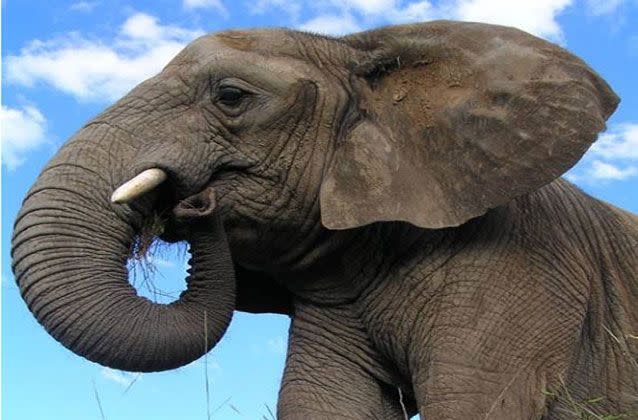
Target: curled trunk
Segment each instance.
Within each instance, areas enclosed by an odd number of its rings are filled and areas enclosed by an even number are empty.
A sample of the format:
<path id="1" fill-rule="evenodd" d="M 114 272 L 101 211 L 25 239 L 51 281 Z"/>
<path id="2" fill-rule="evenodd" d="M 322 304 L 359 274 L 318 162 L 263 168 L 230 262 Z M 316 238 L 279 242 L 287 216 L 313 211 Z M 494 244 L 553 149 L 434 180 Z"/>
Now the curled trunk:
<path id="1" fill-rule="evenodd" d="M 220 339 L 229 323 L 235 304 L 235 285 L 232 261 L 221 222 L 217 217 L 196 221 L 197 225 L 188 230 L 192 267 L 187 278 L 187 288 L 176 301 L 169 304 L 158 304 L 138 295 L 128 280 L 127 262 L 140 220 L 144 217 L 144 210 L 119 209 L 109 201 L 114 175 L 102 175 L 86 156 L 91 155 L 76 144 L 68 144 L 45 169 L 27 196 L 15 224 L 12 246 L 13 270 L 22 295 L 34 315 L 52 336 L 74 352 L 88 359 L 113 368 L 135 371 L 156 371 L 179 367 L 200 357 Z"/>

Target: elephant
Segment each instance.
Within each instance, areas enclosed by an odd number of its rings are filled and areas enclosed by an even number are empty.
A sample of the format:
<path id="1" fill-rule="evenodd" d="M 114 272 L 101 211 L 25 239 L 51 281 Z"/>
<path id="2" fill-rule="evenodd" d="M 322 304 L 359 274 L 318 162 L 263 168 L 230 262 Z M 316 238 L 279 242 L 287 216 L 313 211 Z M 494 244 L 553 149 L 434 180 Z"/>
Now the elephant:
<path id="1" fill-rule="evenodd" d="M 285 314 L 292 320 L 277 410 L 279 419 L 401 419 L 418 414 L 424 419 L 565 419 L 588 415 L 630 417 L 638 413 L 638 216 L 591 197 L 561 177 L 591 146 L 620 101 L 606 82 L 584 62 L 559 46 L 514 28 L 479 23 L 436 21 L 385 27 L 338 37 L 274 28 L 223 31 L 202 36 L 183 48 L 158 75 L 146 80 L 81 128 L 49 161 L 26 196 L 16 220 L 12 241 L 12 266 L 21 294 L 34 316 L 53 338 L 80 356 L 111 368 L 144 372 L 174 369 L 199 358 L 220 341 L 235 311 Z M 186 290 L 173 303 L 161 304 L 140 296 L 128 280 L 127 263 L 156 241 L 189 243 L 191 258 Z"/>

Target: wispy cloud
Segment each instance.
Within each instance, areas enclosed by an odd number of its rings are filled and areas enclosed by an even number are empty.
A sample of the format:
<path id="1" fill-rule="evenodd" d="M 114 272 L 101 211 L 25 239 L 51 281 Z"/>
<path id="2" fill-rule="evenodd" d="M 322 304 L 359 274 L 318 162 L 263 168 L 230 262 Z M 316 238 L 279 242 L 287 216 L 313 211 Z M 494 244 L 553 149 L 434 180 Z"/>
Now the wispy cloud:
<path id="1" fill-rule="evenodd" d="M 80 1 L 74 3 L 69 6 L 69 10 L 71 11 L 87 13 L 91 12 L 99 3 L 100 2 L 94 1 Z"/>
<path id="2" fill-rule="evenodd" d="M 257 15 L 264 14 L 268 12 L 281 11 L 290 18 L 293 24 L 297 24 L 302 10 L 304 9 L 300 0 L 256 0 L 246 4 L 250 13 Z"/>
<path id="3" fill-rule="evenodd" d="M 39 148 L 42 144 L 46 143 L 46 119 L 36 107 L 28 105 L 19 109 L 2 106 L 0 112 L 1 134 L 2 161 L 9 170 L 13 170 L 20 166 L 25 160 L 25 155 L 30 152 Z"/>
<path id="4" fill-rule="evenodd" d="M 228 11 L 221 0 L 183 0 L 183 4 L 184 8 L 191 10 L 196 9 L 204 9 L 208 8 L 213 9 L 225 16 L 228 16 Z"/>
<path id="5" fill-rule="evenodd" d="M 335 35 L 341 35 L 358 31 L 362 29 L 352 16 L 346 15 L 321 15 L 310 20 L 300 25 L 299 29 L 306 31 L 320 33 Z"/>
<path id="6" fill-rule="evenodd" d="M 634 166 L 627 166 L 622 168 L 614 164 L 608 163 L 598 160 L 594 160 L 587 174 L 594 179 L 603 180 L 623 180 L 638 174 L 638 168 Z"/>
<path id="7" fill-rule="evenodd" d="M 626 0 L 587 0 L 587 9 L 589 13 L 595 16 L 609 15 L 615 13 Z"/>
<path id="8" fill-rule="evenodd" d="M 153 256 L 149 256 L 148 259 L 149 263 L 155 266 L 162 268 L 173 268 L 177 267 L 176 261 L 164 258 L 157 257 Z"/>
<path id="9" fill-rule="evenodd" d="M 591 147 L 591 152 L 596 155 L 608 159 L 634 160 L 638 161 L 638 123 L 623 123 L 612 126 L 607 132 L 600 134 L 598 141 Z"/>
<path id="10" fill-rule="evenodd" d="M 351 10 L 355 10 L 365 15 L 379 15 L 387 12 L 397 7 L 397 0 L 344 0 L 342 1 L 331 1 L 332 4 L 338 5 Z"/>
<path id="11" fill-rule="evenodd" d="M 571 181 L 586 183 L 594 183 L 607 181 L 619 181 L 638 176 L 638 123 L 622 123 L 611 126 L 607 132 L 601 134 L 582 160 L 567 176 Z"/>
<path id="12" fill-rule="evenodd" d="M 123 387 L 124 388 L 128 388 L 135 380 L 135 382 L 139 381 L 139 374 L 137 374 L 115 370 L 107 367 L 103 367 L 100 372 L 102 377 Z"/>
<path id="13" fill-rule="evenodd" d="M 38 83 L 44 83 L 73 96 L 81 101 L 110 102 L 120 97 L 137 84 L 160 71 L 189 41 L 204 33 L 200 30 L 194 30 L 168 25 L 161 25 L 155 17 L 140 12 L 131 16 L 124 22 L 115 38 L 108 41 L 101 41 L 88 38 L 78 33 L 70 33 L 65 36 L 45 41 L 35 40 L 21 50 L 19 54 L 6 57 L 7 82 L 31 88 Z"/>

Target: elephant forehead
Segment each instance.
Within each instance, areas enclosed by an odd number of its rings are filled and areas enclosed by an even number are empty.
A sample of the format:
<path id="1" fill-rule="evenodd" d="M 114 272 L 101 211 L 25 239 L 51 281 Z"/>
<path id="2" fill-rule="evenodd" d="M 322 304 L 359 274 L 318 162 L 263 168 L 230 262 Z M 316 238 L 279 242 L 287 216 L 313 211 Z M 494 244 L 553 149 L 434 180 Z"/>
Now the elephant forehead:
<path id="1" fill-rule="evenodd" d="M 214 34 L 214 38 L 229 47 L 237 50 L 246 51 L 252 51 L 263 48 L 266 44 L 270 48 L 280 48 L 287 45 L 290 38 L 288 31 L 277 29 L 261 29 L 259 30 L 232 30 L 221 32 Z"/>
<path id="2" fill-rule="evenodd" d="M 319 71 L 309 61 L 297 58 L 292 52 L 291 39 L 285 30 L 269 29 L 251 31 L 229 31 L 205 35 L 192 42 L 173 59 L 167 68 L 168 72 L 174 71 L 183 72 L 185 68 L 190 72 L 205 71 L 222 76 L 235 76 L 268 84 L 276 88 L 285 88 L 292 82 L 305 78 L 316 80 L 322 77 Z M 279 48 L 280 44 L 285 47 Z"/>
<path id="3" fill-rule="evenodd" d="M 222 55 L 240 51 L 267 56 L 282 56 L 301 57 L 299 45 L 291 31 L 280 29 L 258 29 L 256 30 L 230 30 L 222 32 L 212 33 L 203 36 L 197 39 L 187 46 L 186 50 L 190 50 L 190 53 L 194 55 L 205 56 L 214 51 Z"/>

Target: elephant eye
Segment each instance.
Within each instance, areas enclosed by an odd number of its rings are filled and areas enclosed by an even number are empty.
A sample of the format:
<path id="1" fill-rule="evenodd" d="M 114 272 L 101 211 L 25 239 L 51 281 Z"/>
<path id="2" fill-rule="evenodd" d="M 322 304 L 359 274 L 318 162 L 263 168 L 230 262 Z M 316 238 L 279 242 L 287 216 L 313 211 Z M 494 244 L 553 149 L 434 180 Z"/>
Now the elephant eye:
<path id="1" fill-rule="evenodd" d="M 217 99 L 222 104 L 229 107 L 234 107 L 240 104 L 243 98 L 248 95 L 248 92 L 236 87 L 230 86 L 223 86 L 220 87 Z"/>

